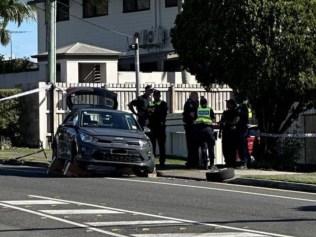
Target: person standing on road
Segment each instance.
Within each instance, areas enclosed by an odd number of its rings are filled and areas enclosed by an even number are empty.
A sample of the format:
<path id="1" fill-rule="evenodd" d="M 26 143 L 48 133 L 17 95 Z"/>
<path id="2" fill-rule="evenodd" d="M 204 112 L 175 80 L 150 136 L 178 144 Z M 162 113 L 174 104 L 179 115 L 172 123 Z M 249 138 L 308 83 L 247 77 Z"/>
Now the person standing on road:
<path id="1" fill-rule="evenodd" d="M 213 167 L 215 158 L 214 150 L 215 142 L 214 132 L 212 126 L 215 120 L 215 116 L 214 112 L 212 108 L 208 107 L 208 102 L 206 98 L 202 97 L 200 100 L 200 106 L 197 111 L 197 117 L 194 123 L 194 136 L 195 140 L 194 145 L 194 149 L 197 153 L 200 146 L 203 148 L 204 144 L 206 144 L 208 152 L 208 157 L 205 153 L 203 159 L 203 168 L 208 169 L 208 160 L 206 159 L 209 158 L 210 163 L 210 167 Z M 206 151 L 202 152 L 203 153 Z"/>
<path id="2" fill-rule="evenodd" d="M 193 168 L 197 166 L 197 158 L 198 154 L 194 151 L 193 138 L 192 138 L 194 134 L 194 122 L 197 117 L 197 111 L 199 104 L 199 102 L 198 93 L 193 91 L 190 95 L 189 99 L 185 102 L 184 107 L 183 117 L 184 127 L 186 139 L 188 156 L 187 159 L 186 167 L 189 168 Z"/>
<path id="3" fill-rule="evenodd" d="M 138 123 L 139 123 L 142 129 L 147 125 L 148 119 L 148 109 L 150 101 L 151 93 L 152 95 L 153 90 L 151 85 L 147 85 L 145 88 L 145 90 L 144 94 L 131 101 L 128 105 L 128 109 L 129 108 L 131 112 L 137 116 Z M 136 106 L 136 110 L 135 112 L 135 108 Z"/>
<path id="4" fill-rule="evenodd" d="M 159 163 L 160 167 L 164 167 L 165 166 L 166 154 L 165 144 L 166 140 L 166 120 L 168 108 L 167 104 L 165 101 L 161 100 L 161 92 L 158 90 L 154 90 L 153 95 L 153 102 L 150 103 L 148 111 L 149 118 L 150 138 L 153 146 L 153 150 L 156 157 L 156 142 L 158 142 L 159 150 Z"/>
<path id="5" fill-rule="evenodd" d="M 222 139 L 222 148 L 225 161 L 227 167 L 235 167 L 236 165 L 236 157 L 238 149 L 239 141 L 239 135 L 238 124 L 240 119 L 236 103 L 233 99 L 231 99 L 226 102 L 227 110 L 224 111 L 221 118 L 220 123 L 220 131 L 219 135 Z"/>

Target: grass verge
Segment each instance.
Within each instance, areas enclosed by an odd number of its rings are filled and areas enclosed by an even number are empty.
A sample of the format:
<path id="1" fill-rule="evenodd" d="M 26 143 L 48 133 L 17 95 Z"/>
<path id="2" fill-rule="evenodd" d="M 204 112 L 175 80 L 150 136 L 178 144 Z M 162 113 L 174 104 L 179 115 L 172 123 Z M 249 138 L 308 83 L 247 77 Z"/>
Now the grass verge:
<path id="1" fill-rule="evenodd" d="M 312 172 L 314 173 L 295 174 L 274 175 L 245 175 L 241 177 L 244 178 L 249 178 L 265 180 L 280 181 L 290 182 L 294 183 L 298 183 L 311 184 L 316 185 L 316 172 Z"/>

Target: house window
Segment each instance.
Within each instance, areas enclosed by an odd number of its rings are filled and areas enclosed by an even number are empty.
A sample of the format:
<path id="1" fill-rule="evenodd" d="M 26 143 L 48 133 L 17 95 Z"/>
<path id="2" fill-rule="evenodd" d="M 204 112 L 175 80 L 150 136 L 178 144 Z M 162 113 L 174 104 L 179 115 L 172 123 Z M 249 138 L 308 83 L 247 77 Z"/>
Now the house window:
<path id="1" fill-rule="evenodd" d="M 58 0 L 57 3 L 57 16 L 56 20 L 59 21 L 64 21 L 69 20 L 69 0 Z"/>
<path id="2" fill-rule="evenodd" d="M 168 7 L 174 7 L 178 6 L 178 0 L 165 0 L 165 6 Z"/>
<path id="3" fill-rule="evenodd" d="M 138 11 L 149 10 L 150 8 L 150 0 L 123 0 L 123 12 L 131 12 Z"/>
<path id="4" fill-rule="evenodd" d="M 84 0 L 83 3 L 83 17 L 85 18 L 101 16 L 108 15 L 108 0 Z"/>

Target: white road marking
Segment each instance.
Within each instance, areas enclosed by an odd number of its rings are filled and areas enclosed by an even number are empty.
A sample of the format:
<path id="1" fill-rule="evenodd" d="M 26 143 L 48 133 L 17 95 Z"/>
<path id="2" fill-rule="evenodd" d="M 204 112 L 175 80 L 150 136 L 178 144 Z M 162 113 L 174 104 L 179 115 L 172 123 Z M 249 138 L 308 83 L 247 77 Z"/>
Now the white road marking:
<path id="1" fill-rule="evenodd" d="M 250 233 L 231 232 L 226 232 L 224 233 L 173 233 L 155 234 L 139 234 L 131 235 L 134 237 L 270 237 L 266 235 L 261 235 Z"/>
<path id="2" fill-rule="evenodd" d="M 34 195 L 27 195 L 30 197 L 35 198 L 39 198 L 60 201 L 70 203 L 72 204 L 83 205 L 96 208 L 103 208 L 109 210 L 114 210 L 119 212 L 123 212 L 133 214 L 141 215 L 151 217 L 177 221 L 185 223 L 202 225 L 211 227 L 227 229 L 237 231 L 242 231 L 248 233 L 260 234 L 265 235 L 276 237 L 295 237 L 293 236 L 280 234 L 267 232 L 248 229 L 241 228 L 222 225 L 206 223 L 191 220 L 176 218 L 165 216 L 146 213 L 142 212 L 132 211 L 122 209 L 114 208 L 98 205 L 86 203 L 67 200 L 61 199 L 52 198 L 44 196 Z"/>
<path id="3" fill-rule="evenodd" d="M 19 207 L 3 203 L 0 202 L 0 206 L 1 206 L 24 212 L 35 215 L 48 218 L 49 219 L 57 221 L 71 225 L 83 228 L 106 235 L 117 237 L 128 237 L 128 236 L 115 233 L 108 231 L 107 231 L 93 227 L 87 226 L 89 225 L 79 223 L 77 222 L 66 220 L 65 219 L 49 215 L 35 211 Z"/>
<path id="4" fill-rule="evenodd" d="M 116 226 L 121 226 L 138 225 L 153 225 L 172 224 L 185 224 L 182 222 L 170 220 L 147 220 L 145 221 L 123 221 L 105 222 L 86 222 L 85 224 L 96 227 Z"/>
<path id="5" fill-rule="evenodd" d="M 12 201 L 1 201 L 1 202 L 12 205 L 50 205 L 69 204 L 64 202 L 49 200 L 16 200 Z"/>
<path id="6" fill-rule="evenodd" d="M 125 179 L 117 178 L 106 178 L 108 179 L 121 181 L 130 182 L 143 183 L 156 184 L 169 186 L 182 187 L 198 189 L 209 190 L 213 190 L 217 191 L 228 192 L 244 194 L 256 196 L 270 197 L 275 198 L 291 200 L 308 202 L 312 202 L 315 203 L 316 199 L 309 199 L 292 197 L 284 196 L 279 195 L 267 194 L 252 192 L 245 191 L 233 190 L 221 188 L 217 188 L 198 186 L 181 184 L 177 184 L 171 183 L 152 181 L 138 180 Z"/>
<path id="7" fill-rule="evenodd" d="M 66 209 L 62 210 L 39 210 L 39 212 L 41 212 L 53 215 L 69 215 L 94 214 L 122 214 L 122 212 L 115 211 L 111 210 L 99 209 Z"/>

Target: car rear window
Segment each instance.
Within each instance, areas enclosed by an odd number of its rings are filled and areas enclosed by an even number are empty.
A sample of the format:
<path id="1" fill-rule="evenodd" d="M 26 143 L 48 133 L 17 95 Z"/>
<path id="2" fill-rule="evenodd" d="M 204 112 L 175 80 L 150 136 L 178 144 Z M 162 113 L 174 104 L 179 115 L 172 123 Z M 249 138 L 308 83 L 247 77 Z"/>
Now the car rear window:
<path id="1" fill-rule="evenodd" d="M 127 114 L 108 111 L 92 111 L 86 110 L 88 111 L 83 111 L 81 114 L 81 126 L 84 127 L 89 127 L 110 128 L 116 129 L 131 130 L 140 130 L 140 128 L 133 116 L 131 114 Z"/>

